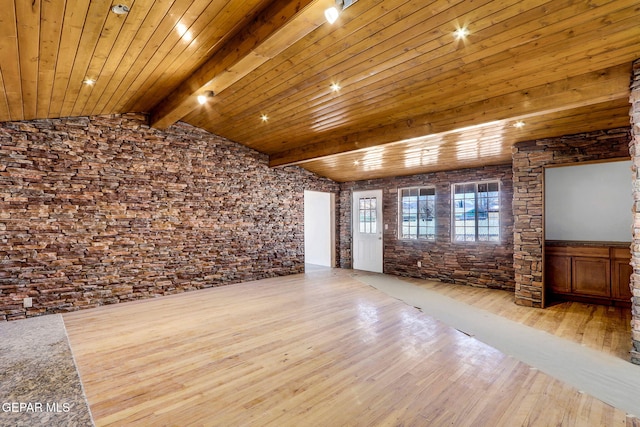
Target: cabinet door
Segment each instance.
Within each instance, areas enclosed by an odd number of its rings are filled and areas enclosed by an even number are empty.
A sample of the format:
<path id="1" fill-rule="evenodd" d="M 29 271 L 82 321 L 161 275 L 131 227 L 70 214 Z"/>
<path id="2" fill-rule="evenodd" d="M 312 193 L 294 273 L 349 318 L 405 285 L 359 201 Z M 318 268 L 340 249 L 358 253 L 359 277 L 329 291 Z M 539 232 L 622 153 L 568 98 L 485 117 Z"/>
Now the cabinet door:
<path id="1" fill-rule="evenodd" d="M 611 297 L 610 268 L 610 260 L 606 258 L 572 257 L 573 269 L 572 289 L 574 293 L 588 296 Z"/>
<path id="2" fill-rule="evenodd" d="M 554 255 L 547 255 L 545 258 L 545 286 L 553 292 L 562 293 L 571 293 L 571 257 Z"/>
<path id="3" fill-rule="evenodd" d="M 612 262 L 612 283 L 611 285 L 613 298 L 628 301 L 633 297 L 630 290 L 630 277 L 632 273 L 632 267 L 629 265 L 630 259 L 614 259 Z"/>

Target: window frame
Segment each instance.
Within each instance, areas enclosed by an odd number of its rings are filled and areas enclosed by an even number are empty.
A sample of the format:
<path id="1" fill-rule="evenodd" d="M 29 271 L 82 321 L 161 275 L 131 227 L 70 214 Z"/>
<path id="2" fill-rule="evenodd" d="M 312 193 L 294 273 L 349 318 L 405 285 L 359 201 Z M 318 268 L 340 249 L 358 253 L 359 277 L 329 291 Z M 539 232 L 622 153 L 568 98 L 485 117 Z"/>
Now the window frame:
<path id="1" fill-rule="evenodd" d="M 451 242 L 455 244 L 479 244 L 498 245 L 502 243 L 502 184 L 500 180 L 482 180 L 480 181 L 471 181 L 451 183 L 451 191 Z M 478 203 L 478 187 L 484 184 L 498 184 L 497 194 L 498 210 L 497 240 L 478 240 L 479 232 Z M 456 214 L 455 210 L 456 194 L 456 186 L 464 186 L 467 185 L 475 185 L 474 198 L 474 235 L 474 240 L 456 240 Z"/>
<path id="2" fill-rule="evenodd" d="M 414 241 L 435 242 L 437 239 L 437 204 L 436 199 L 437 197 L 435 185 L 423 185 L 421 186 L 415 186 L 398 188 L 398 207 L 397 211 L 398 225 L 398 240 L 407 241 Z M 417 190 L 419 195 L 421 190 L 432 190 L 434 199 L 433 206 L 434 211 L 432 216 L 433 226 L 433 233 L 432 237 L 426 236 L 421 238 L 418 233 L 419 228 L 417 226 L 415 237 L 405 237 L 403 230 L 403 219 L 404 215 L 402 198 L 403 198 L 402 192 L 408 190 Z M 416 218 L 419 222 L 419 216 L 417 212 Z"/>

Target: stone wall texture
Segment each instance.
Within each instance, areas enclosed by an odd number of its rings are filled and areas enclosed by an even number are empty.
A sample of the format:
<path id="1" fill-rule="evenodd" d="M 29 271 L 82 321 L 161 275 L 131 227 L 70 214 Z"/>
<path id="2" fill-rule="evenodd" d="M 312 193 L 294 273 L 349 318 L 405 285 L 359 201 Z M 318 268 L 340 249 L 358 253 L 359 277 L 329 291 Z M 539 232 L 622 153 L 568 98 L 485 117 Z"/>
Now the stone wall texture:
<path id="1" fill-rule="evenodd" d="M 303 190 L 339 192 L 339 185 L 296 167 L 270 169 L 267 156 L 180 122 L 165 131 L 148 128 L 144 114 L 122 115 L 0 123 L 0 320 L 8 320 L 49 313 L 62 312 L 237 282 L 302 272 L 304 268 Z M 24 309 L 22 303 L 25 297 L 33 297 L 33 308 Z"/>
<path id="2" fill-rule="evenodd" d="M 632 339 L 633 345 L 631 353 L 631 361 L 636 364 L 640 364 L 640 59 L 633 63 L 633 77 L 631 83 L 631 88 L 630 101 L 631 139 L 629 143 L 629 149 L 632 159 L 633 189 L 633 198 L 634 202 L 633 209 L 633 236 L 631 248 L 631 265 L 633 269 L 633 273 L 631 277 L 632 305 Z"/>
<path id="3" fill-rule="evenodd" d="M 351 182 L 341 184 L 340 212 L 341 244 L 340 251 L 341 267 L 351 268 L 351 198 L 354 191 L 383 189 L 383 220 L 386 227 L 383 237 L 384 247 L 384 273 L 419 278 L 433 278 L 446 282 L 466 285 L 514 290 L 513 249 L 513 219 L 511 205 L 513 192 L 512 185 L 512 170 L 510 165 L 504 165 L 462 170 L 365 181 Z M 497 180 L 501 182 L 501 243 L 453 243 L 451 239 L 451 186 L 456 183 L 490 181 Z M 436 241 L 398 239 L 398 189 L 417 186 L 436 186 Z M 417 267 L 420 260 L 422 267 Z"/>
<path id="4" fill-rule="evenodd" d="M 518 143 L 513 148 L 513 176 L 514 252 L 515 286 L 515 302 L 521 305 L 537 307 L 543 307 L 543 264 L 544 226 L 543 207 L 544 192 L 543 188 L 544 168 L 548 166 L 601 160 L 628 158 L 630 133 L 628 127 Z"/>

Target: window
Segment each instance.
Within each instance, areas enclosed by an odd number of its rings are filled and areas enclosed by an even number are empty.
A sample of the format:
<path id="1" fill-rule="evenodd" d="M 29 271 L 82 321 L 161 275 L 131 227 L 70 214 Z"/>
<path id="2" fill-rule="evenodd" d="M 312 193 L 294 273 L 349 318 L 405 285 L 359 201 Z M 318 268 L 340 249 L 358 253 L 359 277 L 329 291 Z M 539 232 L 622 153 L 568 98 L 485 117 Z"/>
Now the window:
<path id="1" fill-rule="evenodd" d="M 399 235 L 401 239 L 420 239 L 435 240 L 435 188 L 407 188 L 399 190 Z"/>
<path id="2" fill-rule="evenodd" d="M 485 183 L 466 183 L 453 185 L 453 242 L 500 242 L 500 199 L 499 182 L 487 182 Z"/>
<path id="3" fill-rule="evenodd" d="M 377 217 L 377 202 L 376 197 L 365 197 L 359 199 L 359 232 L 367 234 L 374 234 L 378 231 L 376 229 Z"/>

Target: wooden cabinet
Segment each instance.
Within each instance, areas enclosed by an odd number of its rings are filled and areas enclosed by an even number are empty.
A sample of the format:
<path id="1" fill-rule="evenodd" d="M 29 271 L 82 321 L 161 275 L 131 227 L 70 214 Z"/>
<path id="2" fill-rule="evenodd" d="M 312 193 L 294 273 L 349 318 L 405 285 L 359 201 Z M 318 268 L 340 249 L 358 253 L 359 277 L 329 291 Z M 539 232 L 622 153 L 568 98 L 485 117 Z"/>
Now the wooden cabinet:
<path id="1" fill-rule="evenodd" d="M 571 257 L 569 256 L 551 255 L 547 254 L 546 259 L 545 269 L 546 283 L 549 289 L 558 293 L 571 293 Z"/>
<path id="2" fill-rule="evenodd" d="M 609 258 L 572 257 L 572 291 L 578 294 L 607 297 L 611 297 L 610 264 Z"/>
<path id="3" fill-rule="evenodd" d="M 628 301 L 633 297 L 630 289 L 630 278 L 633 270 L 630 264 L 630 252 L 628 249 L 618 248 L 613 248 L 612 253 L 611 269 L 612 271 L 612 298 L 620 300 Z"/>
<path id="4" fill-rule="evenodd" d="M 630 264 L 630 250 L 620 245 L 612 245 L 594 243 L 588 244 L 581 242 L 573 244 L 569 242 L 559 242 L 545 245 L 545 287 L 554 296 L 561 298 L 612 304 L 616 303 L 629 304 L 631 297 L 629 286 L 632 270 Z"/>

